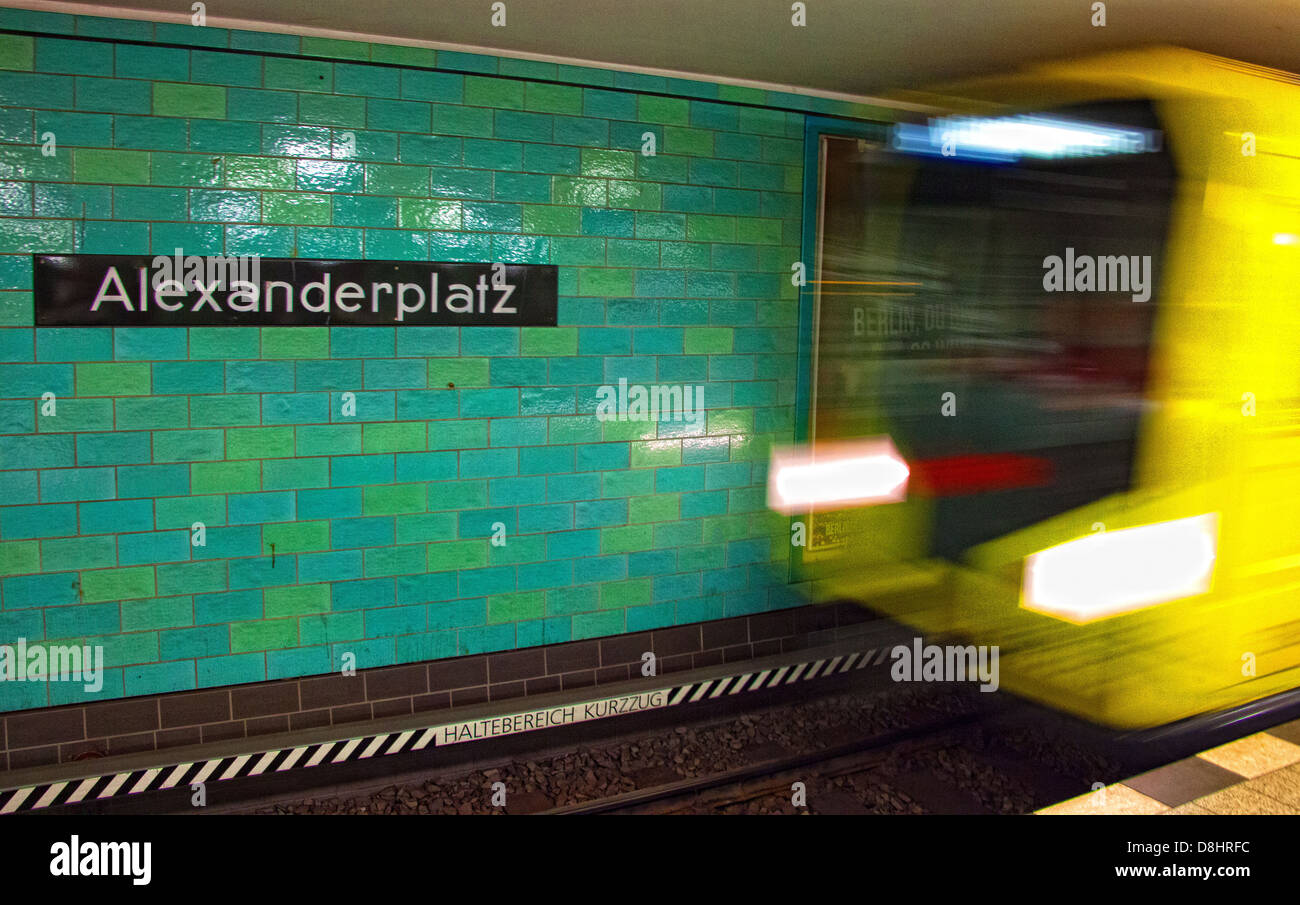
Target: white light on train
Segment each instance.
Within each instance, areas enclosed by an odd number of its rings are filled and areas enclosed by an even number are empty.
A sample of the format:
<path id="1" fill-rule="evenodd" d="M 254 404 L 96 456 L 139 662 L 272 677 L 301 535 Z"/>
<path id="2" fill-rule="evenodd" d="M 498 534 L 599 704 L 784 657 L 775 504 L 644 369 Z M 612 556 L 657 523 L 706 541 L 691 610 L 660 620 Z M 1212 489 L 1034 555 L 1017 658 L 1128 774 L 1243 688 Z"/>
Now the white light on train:
<path id="1" fill-rule="evenodd" d="M 955 117 L 933 119 L 926 125 L 902 123 L 894 127 L 892 145 L 898 151 L 954 158 L 1000 162 L 1014 162 L 1022 157 L 1051 158 L 1089 157 L 1137 153 L 1160 150 L 1160 132 L 1025 114 L 999 118 Z"/>
<path id="2" fill-rule="evenodd" d="M 1024 570 L 1022 604 L 1025 608 L 1079 624 L 1206 592 L 1211 588 L 1217 549 L 1217 512 L 1121 530 L 1102 532 L 1044 550 L 1027 557 Z"/>
<path id="3" fill-rule="evenodd" d="M 791 514 L 819 507 L 845 508 L 901 501 L 905 498 L 909 469 L 888 437 L 866 440 L 773 451 L 768 480 L 768 507 L 776 511 Z"/>

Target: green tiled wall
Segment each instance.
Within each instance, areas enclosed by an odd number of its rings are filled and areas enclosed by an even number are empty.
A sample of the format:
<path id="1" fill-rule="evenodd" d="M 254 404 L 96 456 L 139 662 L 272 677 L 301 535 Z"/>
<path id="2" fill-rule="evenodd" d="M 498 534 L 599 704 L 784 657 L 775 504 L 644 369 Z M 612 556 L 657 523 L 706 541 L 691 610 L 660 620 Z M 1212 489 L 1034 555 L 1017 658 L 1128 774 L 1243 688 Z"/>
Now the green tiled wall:
<path id="1" fill-rule="evenodd" d="M 704 83 L 428 50 L 0 9 L 0 59 L 0 644 L 26 639 L 103 645 L 108 669 L 102 697 L 118 697 L 331 672 L 349 651 L 361 668 L 643 630 L 788 606 L 799 599 L 787 583 L 788 525 L 764 512 L 765 452 L 793 435 L 797 314 L 789 267 L 800 256 L 803 114 L 778 107 L 867 115 L 867 108 Z M 173 253 L 553 263 L 560 266 L 559 328 L 351 328 L 33 329 L 31 253 Z M 596 387 L 618 382 L 704 385 L 709 415 L 702 433 L 678 423 L 597 422 Z M 54 705 L 92 698 L 76 683 L 0 682 L 0 711 Z M 340 415 L 342 393 L 356 393 L 356 417 Z M 192 523 L 206 524 L 206 547 L 191 546 Z M 658 154 L 640 154 L 643 132 L 656 133 Z M 39 413 L 43 393 L 56 394 L 56 416 Z M 507 528 L 506 546 L 489 543 L 495 522 Z"/>

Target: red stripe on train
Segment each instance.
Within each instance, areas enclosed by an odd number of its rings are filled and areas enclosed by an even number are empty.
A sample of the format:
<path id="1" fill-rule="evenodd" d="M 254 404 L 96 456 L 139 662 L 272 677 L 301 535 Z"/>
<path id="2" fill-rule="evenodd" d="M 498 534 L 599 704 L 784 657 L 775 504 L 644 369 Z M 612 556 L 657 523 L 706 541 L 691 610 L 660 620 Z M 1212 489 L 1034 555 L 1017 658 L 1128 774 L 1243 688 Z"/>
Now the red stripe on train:
<path id="1" fill-rule="evenodd" d="M 1009 453 L 967 455 L 908 462 L 911 475 L 909 494 L 923 496 L 952 496 L 987 491 L 1045 486 L 1050 482 L 1053 470 L 1051 460 Z"/>

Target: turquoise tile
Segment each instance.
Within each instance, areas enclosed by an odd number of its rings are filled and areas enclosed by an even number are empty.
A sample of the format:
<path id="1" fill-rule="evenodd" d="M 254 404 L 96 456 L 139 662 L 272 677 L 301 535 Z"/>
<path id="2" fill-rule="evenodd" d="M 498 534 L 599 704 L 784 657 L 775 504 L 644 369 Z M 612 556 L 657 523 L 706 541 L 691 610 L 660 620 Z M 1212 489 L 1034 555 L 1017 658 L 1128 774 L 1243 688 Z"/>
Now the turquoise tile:
<path id="1" fill-rule="evenodd" d="M 76 107 L 81 110 L 116 113 L 147 114 L 151 111 L 152 97 L 149 84 L 142 81 L 85 77 L 79 76 L 76 80 Z"/>
<path id="2" fill-rule="evenodd" d="M 234 49 L 294 54 L 298 52 L 301 38 L 295 34 L 285 34 L 232 30 L 229 34 L 229 46 Z"/>
<path id="3" fill-rule="evenodd" d="M 498 57 L 449 51 L 440 51 L 438 55 L 439 68 L 457 71 L 481 73 L 496 73 L 498 69 Z"/>
<path id="4" fill-rule="evenodd" d="M 184 82 L 190 78 L 190 52 L 183 49 L 161 47 L 150 45 L 119 44 L 114 49 L 115 66 L 113 74 L 120 78 L 147 79 L 163 81 Z"/>
<path id="5" fill-rule="evenodd" d="M 371 98 L 366 103 L 366 128 L 415 133 L 430 131 L 431 109 L 430 104 L 421 102 Z"/>
<path id="6" fill-rule="evenodd" d="M 173 188 L 135 187 L 117 187 L 113 190 L 113 216 L 120 220 L 149 220 L 153 219 L 174 220 L 184 220 L 187 216 L 188 207 L 186 190 Z"/>
<path id="7" fill-rule="evenodd" d="M 35 67 L 37 71 L 64 74 L 112 76 L 114 48 L 112 44 L 61 38 L 37 37 L 35 41 Z"/>
<path id="8" fill-rule="evenodd" d="M 333 92 L 333 64 L 325 61 L 274 57 L 265 57 L 264 62 L 264 84 L 266 88 L 310 92 Z"/>
<path id="9" fill-rule="evenodd" d="M 75 146 L 105 148 L 113 147 L 113 116 L 104 114 L 59 112 L 35 111 L 35 128 L 43 143 L 52 136 L 57 146 Z"/>
<path id="10" fill-rule="evenodd" d="M 153 23 L 139 20 L 126 20 L 85 16 L 75 17 L 76 33 L 81 36 L 146 41 L 153 39 L 155 35 Z"/>
<path id="11" fill-rule="evenodd" d="M 79 225 L 77 247 L 79 252 L 85 254 L 146 254 L 150 246 L 149 227 L 148 223 L 131 223 L 123 221 L 105 222 L 90 221 Z"/>
<path id="12" fill-rule="evenodd" d="M 194 662 L 200 687 L 210 687 L 258 682 L 271 678 L 267 673 L 265 661 L 267 655 L 260 652 L 227 656 L 205 657 L 190 661 L 179 662 Z"/>
<path id="13" fill-rule="evenodd" d="M 400 97 L 404 98 L 454 104 L 460 103 L 463 98 L 463 76 L 455 73 L 404 69 L 401 73 Z"/>
<path id="14" fill-rule="evenodd" d="M 157 23 L 154 27 L 155 39 L 161 43 L 176 43 L 197 46 L 224 47 L 229 45 L 230 35 L 228 30 L 207 25 L 198 29 L 190 24 L 177 24 Z"/>
<path id="15" fill-rule="evenodd" d="M 78 19 L 70 15 L 32 10 L 11 8 L 0 8 L 0 27 L 24 31 L 46 32 L 56 34 L 74 34 Z M 118 20 L 80 18 L 83 26 L 93 23 L 114 23 Z"/>
<path id="16" fill-rule="evenodd" d="M 8 106 L 29 106 L 39 108 L 70 108 L 74 106 L 74 77 L 14 72 L 0 72 L 0 104 Z"/>
<path id="17" fill-rule="evenodd" d="M 556 116 L 554 123 L 554 141 L 558 143 L 599 148 L 609 147 L 611 143 L 611 130 L 609 122 L 603 119 L 569 116 Z"/>
<path id="18" fill-rule="evenodd" d="M 340 93 L 385 98 L 401 97 L 401 81 L 405 71 L 395 68 L 381 67 L 340 62 L 335 64 L 335 90 Z"/>
<path id="19" fill-rule="evenodd" d="M 293 123 L 297 121 L 297 95 L 292 92 L 256 89 L 230 88 L 227 93 L 227 108 L 229 120 Z"/>
<path id="20" fill-rule="evenodd" d="M 195 50 L 190 52 L 190 81 L 195 83 L 255 88 L 262 85 L 262 59 L 256 56 L 214 51 Z M 288 36 L 268 36 L 266 37 L 288 37 Z"/>

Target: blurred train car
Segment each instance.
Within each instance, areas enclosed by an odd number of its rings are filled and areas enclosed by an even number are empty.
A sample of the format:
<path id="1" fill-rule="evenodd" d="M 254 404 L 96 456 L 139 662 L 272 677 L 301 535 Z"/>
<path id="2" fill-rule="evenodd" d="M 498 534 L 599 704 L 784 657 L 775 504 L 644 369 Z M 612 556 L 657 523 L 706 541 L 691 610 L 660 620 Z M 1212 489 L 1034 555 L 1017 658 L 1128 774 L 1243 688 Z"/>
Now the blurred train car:
<path id="1" fill-rule="evenodd" d="M 1003 687 L 1111 727 L 1149 727 L 1253 701 L 1300 687 L 1300 78 L 1176 48 L 1151 48 L 1050 65 L 926 94 L 924 101 L 945 115 L 893 126 L 878 138 L 821 135 L 817 251 L 803 299 L 813 310 L 810 422 L 802 454 L 772 460 L 771 505 L 805 521 L 809 537 L 794 566 L 822 598 L 856 599 L 927 632 L 1000 647 Z M 888 437 L 876 455 L 854 454 L 850 441 Z"/>

